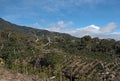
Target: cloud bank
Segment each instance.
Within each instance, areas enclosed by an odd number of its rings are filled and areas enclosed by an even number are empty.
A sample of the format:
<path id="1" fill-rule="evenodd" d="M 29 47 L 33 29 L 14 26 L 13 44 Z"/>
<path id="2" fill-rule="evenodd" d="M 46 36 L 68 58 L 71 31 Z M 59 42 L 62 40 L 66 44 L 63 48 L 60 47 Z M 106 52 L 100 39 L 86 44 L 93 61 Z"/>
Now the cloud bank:
<path id="1" fill-rule="evenodd" d="M 82 27 L 74 27 L 74 23 L 72 21 L 66 22 L 65 22 L 61 20 L 62 21 L 59 21 L 55 23 L 45 23 L 45 21 L 44 22 L 45 24 L 43 25 L 47 27 L 46 29 L 50 31 L 54 31 L 58 32 L 67 33 L 73 36 L 80 37 L 82 37 L 86 35 L 89 35 L 93 37 L 108 38 L 112 38 L 118 40 L 120 40 L 120 32 L 115 32 L 115 31 L 118 27 L 118 25 L 117 24 L 113 22 L 109 23 L 106 25 L 102 27 L 98 26 L 93 24 L 88 26 Z"/>

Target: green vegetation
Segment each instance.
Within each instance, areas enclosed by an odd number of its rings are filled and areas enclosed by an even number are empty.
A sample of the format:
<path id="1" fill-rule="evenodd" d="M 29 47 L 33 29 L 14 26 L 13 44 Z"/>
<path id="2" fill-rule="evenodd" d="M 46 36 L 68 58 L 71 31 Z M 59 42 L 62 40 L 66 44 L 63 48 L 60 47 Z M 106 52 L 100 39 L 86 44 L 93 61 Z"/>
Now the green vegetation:
<path id="1" fill-rule="evenodd" d="M 54 32 L 50 32 L 45 30 L 40 30 L 18 26 L 2 20 L 1 18 L 0 21 L 0 63 L 2 63 L 5 67 L 14 71 L 14 72 L 26 74 L 31 75 L 37 75 L 45 80 L 62 81 L 100 81 L 104 79 L 111 80 L 111 79 L 118 80 L 120 72 L 120 41 L 116 41 L 112 39 L 107 39 L 91 38 L 90 36 L 86 36 L 81 38 L 76 38 L 66 34 L 62 34 Z M 113 74 L 116 77 L 110 78 Z"/>

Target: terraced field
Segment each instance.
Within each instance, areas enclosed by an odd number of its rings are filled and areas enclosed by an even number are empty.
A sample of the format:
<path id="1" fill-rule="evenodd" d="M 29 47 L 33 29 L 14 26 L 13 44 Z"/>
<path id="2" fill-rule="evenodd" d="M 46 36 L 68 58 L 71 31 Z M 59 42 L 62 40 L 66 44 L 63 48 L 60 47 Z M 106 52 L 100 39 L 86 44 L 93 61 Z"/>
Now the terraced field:
<path id="1" fill-rule="evenodd" d="M 75 79 L 77 78 L 84 77 L 88 78 L 90 75 L 94 75 L 98 77 L 100 81 L 119 81 L 120 79 L 120 62 L 115 62 L 117 61 L 113 62 L 106 62 L 98 61 L 97 59 L 95 60 L 94 58 L 94 60 L 86 58 L 80 57 L 76 57 L 77 56 L 73 57 L 68 57 L 64 62 L 65 67 L 64 65 L 63 70 L 64 75 L 70 77 Z M 73 79 L 71 80 L 74 81 Z"/>

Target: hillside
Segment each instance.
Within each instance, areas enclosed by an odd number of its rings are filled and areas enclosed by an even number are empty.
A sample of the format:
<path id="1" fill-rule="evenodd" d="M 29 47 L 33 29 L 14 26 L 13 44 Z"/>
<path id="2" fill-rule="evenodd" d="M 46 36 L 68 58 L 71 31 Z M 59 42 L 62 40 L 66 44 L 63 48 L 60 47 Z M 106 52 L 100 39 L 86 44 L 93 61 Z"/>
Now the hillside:
<path id="1" fill-rule="evenodd" d="M 73 37 L 67 34 L 63 34 L 55 32 L 45 31 L 47 30 L 34 29 L 29 27 L 19 26 L 6 21 L 2 19 L 0 19 L 0 60 L 4 67 L 11 70 L 16 73 L 15 75 L 17 76 L 17 73 L 22 73 L 19 75 L 26 75 L 24 76 L 30 75 L 37 76 L 43 79 L 43 80 L 64 81 L 115 81 L 119 81 L 120 79 L 120 41 L 117 41 L 113 39 L 106 39 L 92 38 L 89 36 L 87 36 L 80 38 Z M 4 73 L 3 76 L 5 75 L 6 76 Z M 0 77 L 2 76 L 1 74 Z"/>
<path id="2" fill-rule="evenodd" d="M 22 26 L 17 25 L 4 20 L 5 19 L 0 18 L 0 29 L 11 29 L 18 32 L 26 34 L 30 34 L 38 36 L 43 36 L 47 37 L 45 36 L 53 37 L 57 36 L 62 37 L 66 37 L 72 39 L 76 39 L 76 37 L 74 37 L 68 34 L 55 32 L 51 32 L 46 30 L 40 29 L 35 29 L 30 27 Z"/>

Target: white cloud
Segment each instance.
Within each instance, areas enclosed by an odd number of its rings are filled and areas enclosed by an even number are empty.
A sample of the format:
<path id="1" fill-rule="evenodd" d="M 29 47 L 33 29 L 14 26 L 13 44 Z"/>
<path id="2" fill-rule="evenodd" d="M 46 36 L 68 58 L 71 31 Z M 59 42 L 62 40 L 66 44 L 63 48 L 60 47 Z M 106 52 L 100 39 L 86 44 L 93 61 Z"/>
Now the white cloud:
<path id="1" fill-rule="evenodd" d="M 86 35 L 90 35 L 99 34 L 101 33 L 100 28 L 100 27 L 93 25 L 89 25 L 89 26 L 77 28 L 73 30 L 65 31 L 65 33 L 68 33 L 72 35 L 77 37 L 81 37 Z"/>
<path id="2" fill-rule="evenodd" d="M 46 25 L 50 28 L 48 30 L 60 32 L 62 32 L 60 31 L 64 32 L 66 28 L 67 30 L 68 26 L 69 28 L 73 26 L 74 23 L 72 21 L 66 22 L 65 22 L 61 20 L 62 21 L 55 22 L 57 23 L 51 23 Z"/>
<path id="3" fill-rule="evenodd" d="M 118 37 L 120 34 L 120 33 L 116 33 L 116 34 L 112 31 L 115 30 L 117 27 L 118 26 L 114 23 L 110 23 L 104 27 L 103 28 L 95 25 L 91 25 L 77 29 L 76 29 L 72 31 L 68 31 L 67 33 L 68 33 L 75 36 L 80 37 L 84 36 L 85 35 L 90 35 L 94 37 L 107 38 L 113 38 L 118 39 Z"/>
<path id="4" fill-rule="evenodd" d="M 73 22 L 71 21 L 65 23 L 64 21 L 58 21 L 57 24 L 57 26 L 61 28 L 65 28 L 73 25 Z"/>
<path id="5" fill-rule="evenodd" d="M 106 26 L 102 27 L 94 25 L 90 25 L 85 27 L 81 27 L 77 28 L 73 27 L 73 22 L 72 21 L 66 22 L 62 21 L 58 21 L 57 23 L 48 24 L 47 26 L 48 26 L 47 30 L 60 32 L 65 33 L 67 33 L 77 37 L 82 37 L 86 35 L 89 35 L 93 37 L 108 38 L 113 38 L 118 40 L 119 38 L 120 40 L 120 32 L 113 32 L 113 29 L 114 31 L 117 27 L 117 24 L 113 22 L 112 23 L 108 23 Z"/>
<path id="6" fill-rule="evenodd" d="M 66 27 L 66 23 L 65 25 L 64 21 L 59 21 L 58 20 L 57 25 L 62 28 Z"/>
<path id="7" fill-rule="evenodd" d="M 45 24 L 43 25 L 47 28 L 42 28 L 50 31 L 54 31 L 63 33 L 67 33 L 77 37 L 82 37 L 86 35 L 89 35 L 93 37 L 108 38 L 113 38 L 119 40 L 120 40 L 120 32 L 114 32 L 115 28 L 116 30 L 117 28 L 118 27 L 116 23 L 112 22 L 113 23 L 108 23 L 107 25 L 103 27 L 97 26 L 93 24 L 88 26 L 76 28 L 75 26 L 74 28 L 74 23 L 71 21 L 66 22 L 62 20 L 58 21 L 55 23 L 47 23 L 43 18 L 42 20 L 41 18 L 40 23 L 35 23 L 34 26 L 39 26 L 37 25 Z"/>
<path id="8" fill-rule="evenodd" d="M 84 27 L 81 29 L 79 30 L 86 31 L 92 33 L 99 33 L 100 27 L 94 25 L 90 25 L 86 27 Z"/>
<path id="9" fill-rule="evenodd" d="M 104 33 L 108 33 L 112 32 L 115 28 L 116 30 L 117 24 L 113 22 L 111 23 L 110 23 L 106 26 L 103 28 L 101 28 L 101 31 Z"/>

